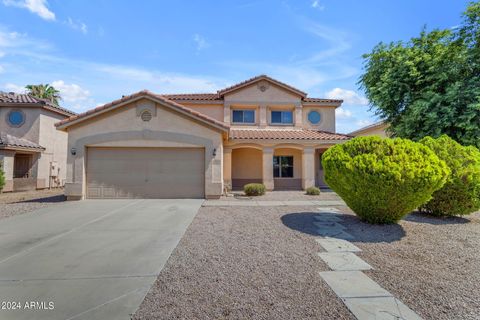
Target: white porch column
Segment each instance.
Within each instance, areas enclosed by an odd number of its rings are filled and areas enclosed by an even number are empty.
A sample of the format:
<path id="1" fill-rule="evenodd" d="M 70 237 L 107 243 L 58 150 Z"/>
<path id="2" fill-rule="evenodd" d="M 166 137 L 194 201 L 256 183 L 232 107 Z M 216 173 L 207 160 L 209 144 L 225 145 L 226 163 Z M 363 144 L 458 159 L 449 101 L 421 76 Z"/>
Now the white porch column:
<path id="1" fill-rule="evenodd" d="M 309 188 L 310 187 L 315 186 L 315 149 L 311 147 L 306 147 L 303 149 L 302 160 L 302 185 L 303 189 Z"/>
<path id="2" fill-rule="evenodd" d="M 263 184 L 265 185 L 266 189 L 270 191 L 274 189 L 273 170 L 273 155 L 274 153 L 273 148 L 269 147 L 264 147 L 263 150 L 263 168 L 262 172 Z"/>
<path id="3" fill-rule="evenodd" d="M 224 147 L 223 160 L 223 177 L 224 189 L 226 189 L 229 191 L 233 190 L 232 189 L 232 149 L 227 147 Z"/>

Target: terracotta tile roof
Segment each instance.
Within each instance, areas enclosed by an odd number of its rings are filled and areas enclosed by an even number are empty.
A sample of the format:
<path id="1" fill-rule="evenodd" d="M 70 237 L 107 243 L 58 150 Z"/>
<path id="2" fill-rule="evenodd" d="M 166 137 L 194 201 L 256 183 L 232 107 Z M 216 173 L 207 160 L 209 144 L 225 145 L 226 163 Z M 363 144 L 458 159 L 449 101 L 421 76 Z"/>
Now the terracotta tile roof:
<path id="1" fill-rule="evenodd" d="M 304 98 L 303 101 L 306 102 L 311 102 L 328 103 L 341 103 L 344 101 L 340 99 L 333 99 L 315 98 Z"/>
<path id="2" fill-rule="evenodd" d="M 266 75 L 259 75 L 236 84 L 218 91 L 216 92 L 221 96 L 222 96 L 226 93 L 235 90 L 259 81 L 261 80 L 265 80 L 273 83 L 290 91 L 292 91 L 296 93 L 302 97 L 303 98 L 304 98 L 308 95 L 306 93 L 300 90 L 289 85 L 272 78 Z"/>
<path id="3" fill-rule="evenodd" d="M 63 120 L 54 125 L 58 127 L 62 127 L 72 122 L 86 118 L 88 118 L 93 115 L 101 112 L 106 111 L 109 109 L 113 109 L 120 104 L 136 98 L 145 97 L 149 97 L 153 99 L 159 100 L 171 107 L 183 113 L 185 113 L 218 127 L 223 129 L 228 130 L 229 126 L 224 123 L 219 121 L 204 114 L 191 109 L 166 98 L 162 95 L 155 94 L 145 90 L 126 96 L 124 96 L 120 99 L 118 99 L 106 104 L 87 111 L 73 116 Z"/>
<path id="4" fill-rule="evenodd" d="M 16 105 L 14 104 L 23 105 L 38 105 L 50 110 L 58 112 L 67 116 L 75 115 L 75 113 L 65 108 L 56 105 L 45 99 L 36 98 L 28 94 L 21 94 L 10 92 L 0 92 L 0 105 L 3 104 Z"/>
<path id="5" fill-rule="evenodd" d="M 220 101 L 224 99 L 220 98 L 218 94 L 214 93 L 198 93 L 196 94 L 163 94 L 162 96 L 170 100 L 178 101 L 189 100 L 210 101 Z"/>
<path id="6" fill-rule="evenodd" d="M 14 148 L 16 147 L 34 149 L 44 150 L 46 149 L 36 143 L 30 141 L 25 139 L 16 137 L 8 134 L 4 132 L 0 132 L 0 148 L 5 148 L 9 147 Z"/>
<path id="7" fill-rule="evenodd" d="M 255 140 L 347 140 L 353 138 L 347 135 L 322 131 L 306 129 L 230 129 L 230 139 L 234 140 L 237 139 L 244 140 L 242 139 Z"/>

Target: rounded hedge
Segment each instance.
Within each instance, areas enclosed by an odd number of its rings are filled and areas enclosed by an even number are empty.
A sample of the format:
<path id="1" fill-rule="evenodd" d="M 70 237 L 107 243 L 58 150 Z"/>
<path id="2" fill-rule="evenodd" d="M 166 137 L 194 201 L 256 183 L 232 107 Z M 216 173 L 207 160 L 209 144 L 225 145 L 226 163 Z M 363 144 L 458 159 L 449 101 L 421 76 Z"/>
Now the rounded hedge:
<path id="1" fill-rule="evenodd" d="M 450 170 L 445 185 L 440 189 L 433 193 L 433 198 L 426 204 L 421 209 L 430 214 L 438 216 L 446 216 L 467 215 L 480 209 L 480 151 L 476 148 L 472 146 L 464 147 L 446 135 L 444 135 L 436 139 L 429 137 L 424 138 L 419 142 L 431 149 L 440 159 L 445 161 Z"/>
<path id="2" fill-rule="evenodd" d="M 320 195 L 321 192 L 319 188 L 314 186 L 310 187 L 305 190 L 307 195 Z"/>
<path id="3" fill-rule="evenodd" d="M 346 203 L 361 219 L 371 223 L 394 223 L 412 211 L 430 200 L 433 192 L 441 188 L 446 180 L 449 170 L 444 161 L 440 160 L 428 147 L 410 140 L 397 138 L 393 139 L 376 137 L 357 137 L 343 144 L 333 146 L 323 154 L 322 159 L 326 182 Z"/>
<path id="4" fill-rule="evenodd" d="M 244 193 L 248 196 L 259 196 L 265 194 L 266 190 L 266 188 L 263 184 L 257 183 L 252 183 L 244 185 Z"/>

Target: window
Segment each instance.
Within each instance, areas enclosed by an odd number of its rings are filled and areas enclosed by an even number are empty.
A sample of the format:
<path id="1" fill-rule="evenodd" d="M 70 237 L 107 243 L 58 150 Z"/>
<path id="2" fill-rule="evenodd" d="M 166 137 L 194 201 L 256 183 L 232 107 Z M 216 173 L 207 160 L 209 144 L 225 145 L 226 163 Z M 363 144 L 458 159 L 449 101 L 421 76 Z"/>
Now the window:
<path id="1" fill-rule="evenodd" d="M 321 116 L 319 112 L 317 111 L 310 111 L 308 114 L 308 119 L 310 123 L 314 124 L 318 124 L 320 122 L 321 118 Z"/>
<path id="2" fill-rule="evenodd" d="M 19 127 L 23 125 L 25 121 L 25 114 L 20 110 L 11 110 L 7 115 L 7 119 L 9 124 L 14 127 Z"/>
<path id="3" fill-rule="evenodd" d="M 293 112 L 291 111 L 272 111 L 271 114 L 271 123 L 274 124 L 292 124 L 293 122 Z"/>
<path id="4" fill-rule="evenodd" d="M 293 156 L 274 156 L 273 159 L 273 174 L 274 178 L 293 178 Z"/>
<path id="5" fill-rule="evenodd" d="M 236 123 L 247 123 L 251 124 L 255 123 L 255 111 L 253 110 L 233 110 L 233 122 Z"/>

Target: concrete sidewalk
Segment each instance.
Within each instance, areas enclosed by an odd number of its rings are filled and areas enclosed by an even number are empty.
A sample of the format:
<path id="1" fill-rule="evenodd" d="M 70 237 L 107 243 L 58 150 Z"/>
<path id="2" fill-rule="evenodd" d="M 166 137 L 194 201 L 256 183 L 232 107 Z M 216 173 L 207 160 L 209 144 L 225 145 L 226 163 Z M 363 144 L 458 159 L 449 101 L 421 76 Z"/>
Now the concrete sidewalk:
<path id="1" fill-rule="evenodd" d="M 207 200 L 201 205 L 204 207 L 217 207 L 240 206 L 254 207 L 257 206 L 346 206 L 345 202 L 341 200 L 299 200 L 282 201 L 276 200 L 263 200 L 241 199 L 235 199 L 230 200 Z"/>

